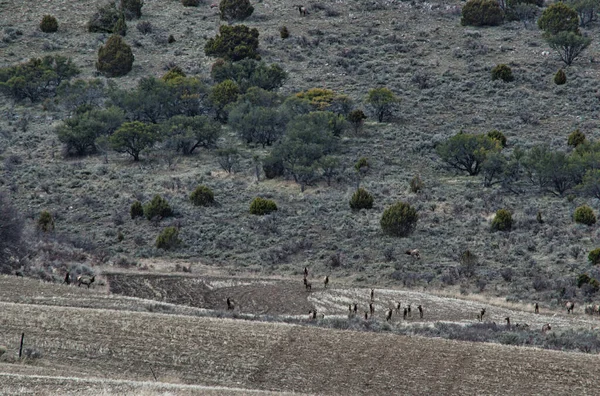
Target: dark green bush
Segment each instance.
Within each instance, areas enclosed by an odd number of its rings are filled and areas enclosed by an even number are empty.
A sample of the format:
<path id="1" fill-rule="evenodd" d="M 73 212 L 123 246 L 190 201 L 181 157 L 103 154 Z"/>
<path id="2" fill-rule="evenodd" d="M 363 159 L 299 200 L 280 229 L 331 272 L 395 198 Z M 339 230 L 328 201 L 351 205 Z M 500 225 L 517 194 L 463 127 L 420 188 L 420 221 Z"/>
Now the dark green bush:
<path id="1" fill-rule="evenodd" d="M 92 16 L 88 23 L 88 31 L 94 33 L 114 33 L 114 28 L 122 14 L 122 11 L 118 10 L 115 3 L 113 2 L 99 8 L 97 12 Z"/>
<path id="2" fill-rule="evenodd" d="M 241 21 L 247 18 L 253 14 L 254 8 L 251 4 L 249 0 L 221 0 L 219 4 L 220 14 L 221 19 L 231 22 L 232 21 Z"/>
<path id="3" fill-rule="evenodd" d="M 576 147 L 586 141 L 586 136 L 578 129 L 577 129 L 571 133 L 568 137 L 568 145 L 572 147 Z"/>
<path id="4" fill-rule="evenodd" d="M 200 0 L 181 0 L 182 5 L 186 7 L 196 7 L 200 4 Z"/>
<path id="5" fill-rule="evenodd" d="M 98 60 L 96 63 L 97 70 L 109 77 L 117 77 L 125 75 L 131 71 L 134 60 L 134 56 L 129 45 L 127 45 L 120 35 L 114 35 L 109 38 L 104 46 L 100 47 L 98 54 Z"/>
<path id="6" fill-rule="evenodd" d="M 579 34 L 578 24 L 579 26 L 579 20 L 577 12 L 567 4 L 562 2 L 556 2 L 545 9 L 538 21 L 538 27 L 543 30 L 548 34 L 555 35 L 563 31 L 573 32 L 574 33 Z"/>
<path id="7" fill-rule="evenodd" d="M 142 14 L 141 10 L 144 4 L 143 0 L 121 0 L 120 8 L 122 12 L 127 20 L 137 19 L 141 18 Z"/>
<path id="8" fill-rule="evenodd" d="M 409 235 L 416 227 L 418 219 L 418 215 L 416 210 L 410 206 L 410 204 L 403 202 L 397 202 L 397 203 L 386 209 L 383 214 L 380 223 L 383 232 L 389 235 L 404 237 Z"/>
<path id="9" fill-rule="evenodd" d="M 142 217 L 144 216 L 144 212 L 142 203 L 140 201 L 136 201 L 131 205 L 130 210 L 130 214 L 132 219 L 134 219 L 138 217 Z"/>
<path id="10" fill-rule="evenodd" d="M 190 201 L 196 206 L 206 206 L 210 205 L 214 203 L 214 195 L 211 189 L 204 185 L 200 185 L 190 194 Z"/>
<path id="11" fill-rule="evenodd" d="M 280 88 L 285 82 L 287 78 L 287 74 L 279 65 L 275 64 L 268 65 L 264 62 L 260 62 L 252 59 L 245 59 L 238 62 L 232 62 L 219 59 L 213 65 L 211 69 L 211 76 L 216 82 L 220 83 L 226 80 L 231 80 L 236 82 L 242 92 L 247 92 L 250 88 L 255 87 L 270 91 Z"/>
<path id="12" fill-rule="evenodd" d="M 280 176 L 283 176 L 284 172 L 284 166 L 283 161 L 279 158 L 272 156 L 267 156 L 263 161 L 263 170 L 267 179 L 273 179 Z"/>
<path id="13" fill-rule="evenodd" d="M 352 196 L 350 203 L 350 207 L 354 210 L 367 209 L 371 209 L 373 206 L 373 196 L 369 192 L 362 188 L 359 188 Z"/>
<path id="14" fill-rule="evenodd" d="M 566 83 L 567 78 L 566 77 L 566 73 L 562 70 L 564 69 L 559 69 L 555 75 L 554 76 L 554 83 L 557 85 L 562 85 Z"/>
<path id="15" fill-rule="evenodd" d="M 588 255 L 589 262 L 595 265 L 600 264 L 600 248 L 599 248 L 592 250 Z"/>
<path id="16" fill-rule="evenodd" d="M 250 206 L 250 213 L 256 215 L 265 215 L 278 210 L 276 203 L 274 201 L 257 197 L 252 202 Z"/>
<path id="17" fill-rule="evenodd" d="M 46 211 L 41 211 L 39 219 L 38 217 L 37 228 L 43 232 L 46 232 L 53 231 L 55 227 L 55 225 L 53 217 L 50 212 Z"/>
<path id="18" fill-rule="evenodd" d="M 496 26 L 502 24 L 504 17 L 504 13 L 496 0 L 470 0 L 462 7 L 462 13 L 461 24 L 464 26 L 470 25 L 471 26 Z"/>
<path id="19" fill-rule="evenodd" d="M 501 132 L 497 130 L 493 130 L 487 133 L 488 137 L 497 141 L 498 141 L 503 148 L 506 147 L 507 141 L 505 135 Z"/>
<path id="20" fill-rule="evenodd" d="M 370 164 L 367 158 L 363 157 L 362 157 L 355 163 L 354 167 L 356 171 L 361 172 L 365 172 L 370 168 Z"/>
<path id="21" fill-rule="evenodd" d="M 174 215 L 173 212 L 167 201 L 158 194 L 154 196 L 151 202 L 147 203 L 144 207 L 144 213 L 145 217 L 149 220 L 155 219 L 160 219 Z"/>
<path id="22" fill-rule="evenodd" d="M 260 56 L 257 52 L 259 41 L 259 33 L 257 29 L 248 27 L 244 25 L 235 25 L 231 26 L 223 25 L 219 29 L 219 34 L 213 38 L 208 39 L 204 48 L 206 56 L 212 56 L 221 58 L 235 62 L 247 58 L 260 60 Z"/>
<path id="23" fill-rule="evenodd" d="M 159 235 L 156 240 L 156 248 L 160 249 L 169 250 L 177 248 L 180 245 L 181 241 L 179 238 L 179 231 L 176 227 L 167 227 L 163 229 L 163 230 Z"/>
<path id="24" fill-rule="evenodd" d="M 290 34 L 288 28 L 285 26 L 283 26 L 279 28 L 280 36 L 282 39 L 286 39 L 289 38 Z"/>
<path id="25" fill-rule="evenodd" d="M 590 207 L 586 205 L 582 205 L 577 208 L 574 213 L 574 219 L 576 223 L 578 223 L 590 226 L 596 223 L 596 217 L 593 211 Z"/>
<path id="26" fill-rule="evenodd" d="M 361 109 L 356 109 L 349 112 L 347 119 L 350 123 L 352 126 L 355 133 L 359 132 L 364 123 L 364 121 L 367 117 Z"/>
<path id="27" fill-rule="evenodd" d="M 421 179 L 420 176 L 416 175 L 411 180 L 409 186 L 410 191 L 413 193 L 418 193 L 424 188 L 424 184 Z"/>
<path id="28" fill-rule="evenodd" d="M 492 230 L 497 231 L 510 231 L 512 227 L 513 222 L 511 212 L 505 209 L 499 209 L 496 213 L 491 226 Z"/>
<path id="29" fill-rule="evenodd" d="M 514 79 L 511 68 L 507 65 L 503 64 L 500 64 L 496 66 L 491 70 L 491 76 L 492 80 L 496 80 L 500 79 L 504 81 L 505 82 L 509 82 L 514 80 Z"/>
<path id="30" fill-rule="evenodd" d="M 580 274 L 577 278 L 577 286 L 580 288 L 587 286 L 587 289 L 594 293 L 598 292 L 600 289 L 600 283 L 597 279 L 593 278 L 586 274 Z"/>
<path id="31" fill-rule="evenodd" d="M 57 20 L 54 16 L 48 15 L 44 15 L 40 24 L 40 28 L 42 32 L 49 33 L 56 32 L 58 29 L 58 24 Z"/>

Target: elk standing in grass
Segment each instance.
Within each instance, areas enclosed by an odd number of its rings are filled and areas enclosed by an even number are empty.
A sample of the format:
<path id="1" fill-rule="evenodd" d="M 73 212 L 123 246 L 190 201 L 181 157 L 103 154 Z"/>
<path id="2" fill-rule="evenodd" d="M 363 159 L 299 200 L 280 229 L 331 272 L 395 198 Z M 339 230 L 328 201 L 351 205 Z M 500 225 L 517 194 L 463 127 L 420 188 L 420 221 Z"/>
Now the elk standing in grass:
<path id="1" fill-rule="evenodd" d="M 423 318 L 423 309 L 421 305 L 418 305 L 419 314 L 421 319 Z"/>
<path id="2" fill-rule="evenodd" d="M 396 308 L 396 313 L 400 313 L 399 312 L 401 308 L 401 304 L 402 303 L 398 302 Z"/>
<path id="3" fill-rule="evenodd" d="M 546 333 L 550 330 L 551 330 L 551 328 L 550 324 L 546 324 L 542 326 L 542 328 L 541 332 L 545 334 Z"/>
<path id="4" fill-rule="evenodd" d="M 403 313 L 403 319 L 407 320 L 405 319 L 407 319 L 408 310 L 405 306 Z"/>
<path id="5" fill-rule="evenodd" d="M 370 315 L 372 318 L 373 314 L 374 316 L 375 310 L 373 303 L 370 303 L 369 305 L 369 309 Z"/>
<path id="6" fill-rule="evenodd" d="M 411 304 L 408 304 L 407 306 L 408 316 L 411 317 L 412 317 L 411 308 Z"/>
<path id="7" fill-rule="evenodd" d="M 324 281 L 324 288 L 327 289 L 329 282 L 329 277 L 327 276 L 325 276 Z"/>
<path id="8" fill-rule="evenodd" d="M 232 301 L 228 296 L 226 300 L 227 306 L 227 310 L 234 310 L 234 305 Z"/>
<path id="9" fill-rule="evenodd" d="M 388 312 L 386 316 L 386 321 L 391 321 L 393 310 L 391 307 L 388 311 Z"/>
<path id="10" fill-rule="evenodd" d="M 354 308 L 353 308 L 355 316 L 357 313 L 358 308 L 357 304 L 354 304 Z"/>
<path id="11" fill-rule="evenodd" d="M 306 279 L 308 276 L 308 269 L 306 266 L 304 269 L 304 278 Z"/>
<path id="12" fill-rule="evenodd" d="M 477 317 L 480 322 L 483 321 L 483 318 L 485 314 L 486 310 L 485 308 L 482 308 L 480 314 L 477 315 Z"/>
<path id="13" fill-rule="evenodd" d="M 364 313 L 364 319 L 367 320 L 368 320 L 368 313 L 366 310 Z"/>
<path id="14" fill-rule="evenodd" d="M 81 275 L 77 277 L 78 286 L 79 288 L 82 284 L 87 286 L 89 288 L 94 283 L 95 279 L 95 275 L 90 278 L 89 276 L 85 276 Z"/>
<path id="15" fill-rule="evenodd" d="M 535 314 L 539 314 L 539 304 L 536 302 L 534 305 L 534 312 Z"/>
<path id="16" fill-rule="evenodd" d="M 371 289 L 370 296 L 370 301 L 373 302 L 374 300 L 374 289 Z"/>
<path id="17" fill-rule="evenodd" d="M 506 326 L 509 330 L 510 328 L 510 318 L 508 317 L 505 318 L 506 324 Z"/>
<path id="18" fill-rule="evenodd" d="M 565 304 L 567 311 L 567 313 L 573 313 L 575 303 L 570 301 Z"/>
<path id="19" fill-rule="evenodd" d="M 24 275 L 22 270 L 17 270 L 15 273 L 16 276 L 19 277 L 23 277 Z"/>
<path id="20" fill-rule="evenodd" d="M 420 259 L 420 253 L 418 249 L 414 249 L 410 250 L 406 250 L 405 253 L 406 254 L 417 259 Z"/>
<path id="21" fill-rule="evenodd" d="M 306 280 L 308 279 L 304 278 L 304 283 L 306 291 L 311 291 L 312 289 L 311 283 Z"/>
<path id="22" fill-rule="evenodd" d="M 297 7 L 301 16 L 306 16 L 308 13 L 306 7 L 305 7 L 301 5 L 295 5 L 295 7 Z"/>

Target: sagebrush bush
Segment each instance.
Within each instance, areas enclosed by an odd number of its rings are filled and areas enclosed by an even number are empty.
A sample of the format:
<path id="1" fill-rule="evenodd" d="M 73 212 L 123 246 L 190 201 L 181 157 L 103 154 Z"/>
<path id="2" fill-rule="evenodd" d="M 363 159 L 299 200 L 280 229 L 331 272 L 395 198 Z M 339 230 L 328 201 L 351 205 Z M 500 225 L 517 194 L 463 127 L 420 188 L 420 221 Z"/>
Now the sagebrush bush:
<path id="1" fill-rule="evenodd" d="M 105 45 L 98 50 L 98 60 L 96 63 L 97 70 L 109 77 L 117 77 L 125 75 L 131 71 L 134 60 L 134 56 L 130 47 L 119 35 L 112 35 L 107 41 Z"/>
<path id="2" fill-rule="evenodd" d="M 200 0 L 181 0 L 182 5 L 186 7 L 196 7 L 200 4 Z"/>
<path id="3" fill-rule="evenodd" d="M 491 226 L 492 230 L 497 231 L 510 231 L 512 227 L 513 222 L 511 212 L 505 209 L 499 209 L 496 213 Z"/>
<path id="4" fill-rule="evenodd" d="M 411 180 L 409 186 L 410 191 L 413 193 L 418 193 L 424 188 L 424 184 L 421 179 L 420 176 L 416 175 Z"/>
<path id="5" fill-rule="evenodd" d="M 582 205 L 577 208 L 574 213 L 574 221 L 577 223 L 584 224 L 590 226 L 596 223 L 596 217 L 593 211 L 590 207 L 586 205 Z"/>
<path id="6" fill-rule="evenodd" d="M 120 7 L 123 13 L 127 20 L 137 19 L 141 18 L 142 14 L 141 10 L 144 4 L 143 0 L 121 0 Z"/>
<path id="7" fill-rule="evenodd" d="M 492 80 L 497 80 L 499 79 L 505 82 L 509 82 L 514 80 L 513 73 L 512 75 L 512 70 L 508 65 L 504 64 L 498 64 L 498 65 L 494 67 L 491 71 L 491 76 Z"/>
<path id="8" fill-rule="evenodd" d="M 354 210 L 367 209 L 371 209 L 373 206 L 373 201 L 374 201 L 373 197 L 369 192 L 362 188 L 358 188 L 352 196 L 350 202 L 350 207 Z"/>
<path id="9" fill-rule="evenodd" d="M 250 206 L 250 213 L 256 215 L 265 215 L 278 210 L 277 206 L 275 202 L 271 200 L 258 197 L 256 197 L 252 202 Z"/>
<path id="10" fill-rule="evenodd" d="M 368 159 L 364 157 L 362 157 L 355 163 L 354 167 L 356 171 L 361 172 L 365 172 L 369 169 L 370 165 Z"/>
<path id="11" fill-rule="evenodd" d="M 154 218 L 158 218 L 159 219 L 171 216 L 174 214 L 167 200 L 163 198 L 158 194 L 153 197 L 151 202 L 147 203 L 144 207 L 144 214 L 147 219 L 150 220 Z"/>
<path id="12" fill-rule="evenodd" d="M 395 236 L 404 237 L 409 235 L 416 227 L 418 219 L 418 215 L 416 209 L 412 208 L 409 203 L 402 202 L 398 202 L 385 210 L 380 221 L 380 225 L 384 233 Z"/>
<path id="13" fill-rule="evenodd" d="M 38 229 L 43 232 L 48 232 L 54 230 L 55 226 L 54 219 L 50 212 L 46 211 L 42 211 L 38 219 L 37 224 Z"/>
<path id="14" fill-rule="evenodd" d="M 286 39 L 289 38 L 290 34 L 288 28 L 285 26 L 283 26 L 279 28 L 280 36 L 282 39 Z"/>
<path id="15" fill-rule="evenodd" d="M 40 29 L 42 32 L 49 33 L 56 32 L 58 29 L 58 23 L 57 19 L 53 16 L 49 15 L 44 15 L 40 23 Z"/>
<path id="16" fill-rule="evenodd" d="M 585 134 L 584 134 L 578 129 L 577 129 L 571 133 L 568 137 L 568 145 L 572 147 L 576 147 L 581 144 L 585 142 L 586 138 Z"/>
<path id="17" fill-rule="evenodd" d="M 190 201 L 196 206 L 206 206 L 210 205 L 214 203 L 214 195 L 212 190 L 206 186 L 200 185 L 190 194 Z"/>
<path id="18" fill-rule="evenodd" d="M 554 83 L 557 85 L 562 85 L 566 83 L 567 77 L 566 79 L 566 74 L 563 69 L 559 69 L 555 75 L 554 76 Z"/>
<path id="19" fill-rule="evenodd" d="M 131 205 L 130 210 L 130 214 L 132 219 L 134 219 L 138 217 L 143 217 L 144 215 L 144 211 L 142 203 L 140 201 L 136 201 Z"/>
<path id="20" fill-rule="evenodd" d="M 506 147 L 507 141 L 507 139 L 503 133 L 497 130 L 493 130 L 487 133 L 488 137 L 489 137 L 499 142 L 502 147 Z"/>
<path id="21" fill-rule="evenodd" d="M 462 13 L 461 24 L 464 26 L 470 25 L 471 26 L 496 26 L 502 24 L 504 17 L 504 13 L 496 0 L 470 0 L 462 7 Z"/>
<path id="22" fill-rule="evenodd" d="M 589 252 L 588 257 L 588 261 L 589 259 L 590 263 L 595 265 L 600 264 L 600 248 L 597 248 Z"/>
<path id="23" fill-rule="evenodd" d="M 166 227 L 158 236 L 156 240 L 156 248 L 160 249 L 169 250 L 174 249 L 180 245 L 181 241 L 179 238 L 179 230 L 175 227 Z"/>

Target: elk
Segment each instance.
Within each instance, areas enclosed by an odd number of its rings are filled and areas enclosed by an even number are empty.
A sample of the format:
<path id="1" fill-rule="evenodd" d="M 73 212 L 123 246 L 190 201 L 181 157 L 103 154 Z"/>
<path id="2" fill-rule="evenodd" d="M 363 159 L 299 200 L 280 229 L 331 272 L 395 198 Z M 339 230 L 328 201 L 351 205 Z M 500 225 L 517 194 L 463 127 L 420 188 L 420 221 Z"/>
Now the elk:
<path id="1" fill-rule="evenodd" d="M 90 286 L 94 283 L 95 279 L 95 275 L 90 278 L 89 276 L 83 276 L 81 275 L 77 277 L 78 287 L 79 287 L 83 284 L 90 288 Z"/>
<path id="2" fill-rule="evenodd" d="M 401 303 L 399 302 L 398 302 L 396 307 L 396 311 L 397 313 L 399 312 L 401 307 Z"/>
<path id="3" fill-rule="evenodd" d="M 306 7 L 305 7 L 301 5 L 295 5 L 295 7 L 297 7 L 301 16 L 306 16 L 308 13 Z"/>
<path id="4" fill-rule="evenodd" d="M 374 315 L 375 309 L 373 304 L 371 302 L 369 305 L 369 310 L 371 317 Z"/>
<path id="5" fill-rule="evenodd" d="M 234 310 L 234 305 L 233 303 L 229 297 L 228 296 L 226 300 L 227 306 L 227 310 Z"/>
<path id="6" fill-rule="evenodd" d="M 406 254 L 417 259 L 420 259 L 420 253 L 418 249 L 414 249 L 410 250 L 406 250 L 405 253 Z"/>
<path id="7" fill-rule="evenodd" d="M 307 291 L 311 291 L 312 290 L 311 283 L 306 280 L 308 279 L 304 278 L 304 282 L 305 288 Z"/>
<path id="8" fill-rule="evenodd" d="M 411 308 L 411 304 L 408 304 L 407 307 L 407 312 L 409 317 L 412 317 Z"/>
<path id="9" fill-rule="evenodd" d="M 536 302 L 534 305 L 534 312 L 535 314 L 539 314 L 539 304 Z"/>
<path id="10" fill-rule="evenodd" d="M 314 310 L 309 311 L 309 320 L 312 319 L 313 319 L 313 320 L 317 318 L 317 311 L 316 309 Z"/>
<path id="11" fill-rule="evenodd" d="M 510 328 L 510 318 L 508 317 L 506 317 L 505 320 L 507 323 L 506 325 L 509 330 Z"/>
<path id="12" fill-rule="evenodd" d="M 546 324 L 542 326 L 541 332 L 544 333 L 545 333 L 552 329 L 551 328 L 550 324 Z"/>
<path id="13" fill-rule="evenodd" d="M 370 301 L 374 301 L 374 289 L 371 289 L 370 296 Z"/>
<path id="14" fill-rule="evenodd" d="M 485 308 L 482 308 L 480 314 L 477 315 L 477 317 L 480 322 L 482 321 L 485 314 L 486 310 Z"/>
<path id="15" fill-rule="evenodd" d="M 304 269 L 304 278 L 306 279 L 308 276 L 308 269 L 306 266 Z"/>
<path id="16" fill-rule="evenodd" d="M 386 317 L 386 321 L 391 321 L 393 310 L 394 309 L 389 309 L 387 314 Z"/>
<path id="17" fill-rule="evenodd" d="M 368 320 L 368 313 L 366 310 L 364 313 L 364 319 L 367 320 Z"/>
<path id="18" fill-rule="evenodd" d="M 69 272 L 67 272 L 65 276 L 63 284 L 64 283 L 67 283 L 65 284 L 70 285 L 71 281 Z"/>
<path id="19" fill-rule="evenodd" d="M 23 277 L 24 275 L 22 270 L 18 270 L 15 272 L 15 276 L 19 277 Z"/>
<path id="20" fill-rule="evenodd" d="M 351 304 L 349 305 L 348 318 L 350 319 L 354 317 L 354 314 L 352 309 L 352 305 Z"/>
<path id="21" fill-rule="evenodd" d="M 327 276 L 325 276 L 324 281 L 324 288 L 327 289 L 329 282 L 329 277 Z"/>
<path id="22" fill-rule="evenodd" d="M 405 319 L 407 319 L 408 310 L 405 306 L 403 313 L 403 319 L 407 320 Z"/>
<path id="23" fill-rule="evenodd" d="M 421 305 L 418 305 L 418 308 L 417 306 L 419 313 L 421 320 L 423 317 L 423 309 Z"/>
<path id="24" fill-rule="evenodd" d="M 567 311 L 567 313 L 573 313 L 574 308 L 575 304 L 575 303 L 570 301 L 565 304 Z"/>
<path id="25" fill-rule="evenodd" d="M 358 307 L 357 304 L 354 304 L 353 311 L 354 309 L 354 314 L 357 314 Z"/>

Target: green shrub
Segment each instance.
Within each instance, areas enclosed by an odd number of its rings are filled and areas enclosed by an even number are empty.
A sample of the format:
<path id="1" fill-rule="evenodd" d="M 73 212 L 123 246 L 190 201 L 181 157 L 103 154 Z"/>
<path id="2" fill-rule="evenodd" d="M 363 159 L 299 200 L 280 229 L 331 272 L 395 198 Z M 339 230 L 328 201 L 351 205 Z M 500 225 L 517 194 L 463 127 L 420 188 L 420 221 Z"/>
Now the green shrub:
<path id="1" fill-rule="evenodd" d="M 219 4 L 220 14 L 221 19 L 231 22 L 232 21 L 241 21 L 247 18 L 253 14 L 254 8 L 251 4 L 249 0 L 221 0 Z"/>
<path id="2" fill-rule="evenodd" d="M 210 205 L 214 203 L 214 195 L 211 189 L 203 185 L 199 185 L 190 195 L 190 201 L 196 206 L 206 206 Z"/>
<path id="3" fill-rule="evenodd" d="M 557 2 L 545 9 L 538 21 L 538 27 L 543 30 L 548 34 L 555 35 L 563 31 L 573 32 L 577 34 L 579 33 L 578 24 L 579 26 L 579 21 L 577 12 L 566 4 L 562 2 Z"/>
<path id="4" fill-rule="evenodd" d="M 219 27 L 219 34 L 213 38 L 208 39 L 204 48 L 206 56 L 212 56 L 221 58 L 235 62 L 247 58 L 260 60 L 260 56 L 257 52 L 259 41 L 259 33 L 257 29 L 248 27 L 244 25 L 235 25 L 231 26 L 223 25 Z"/>
<path id="5" fill-rule="evenodd" d="M 250 206 L 250 213 L 256 215 L 265 215 L 278 210 L 278 209 L 274 201 L 257 197 L 252 202 Z"/>
<path id="6" fill-rule="evenodd" d="M 179 230 L 175 227 L 170 227 L 164 228 L 157 238 L 156 241 L 156 248 L 160 249 L 169 250 L 177 248 L 180 245 L 181 241 L 179 238 Z"/>
<path id="7" fill-rule="evenodd" d="M 305 91 L 300 92 L 296 94 L 296 97 L 302 99 L 309 101 L 315 110 L 323 111 L 329 107 L 332 103 L 336 95 L 334 91 L 329 89 L 323 88 L 312 88 Z"/>
<path id="8" fill-rule="evenodd" d="M 143 0 L 121 0 L 120 8 L 127 20 L 137 19 L 141 18 L 142 14 L 141 10 L 144 4 Z"/>
<path id="9" fill-rule="evenodd" d="M 58 29 L 58 24 L 57 20 L 54 16 L 48 15 L 44 15 L 40 24 L 40 28 L 42 32 L 49 33 L 56 32 Z"/>
<path id="10" fill-rule="evenodd" d="M 240 87 L 240 91 L 244 93 L 253 87 L 257 87 L 269 91 L 277 89 L 283 85 L 287 78 L 287 73 L 279 65 L 275 64 L 268 65 L 264 62 L 260 62 L 253 59 L 246 59 L 236 62 L 226 61 L 222 59 L 218 59 L 212 66 L 211 71 L 211 76 L 216 82 L 220 83 L 226 80 L 232 80 Z"/>
<path id="11" fill-rule="evenodd" d="M 370 164 L 367 158 L 363 157 L 362 157 L 355 163 L 354 167 L 357 172 L 365 172 L 370 168 Z"/>
<path id="12" fill-rule="evenodd" d="M 504 17 L 504 13 L 496 0 L 470 0 L 462 7 L 462 13 L 461 24 L 464 26 L 470 25 L 471 26 L 496 26 L 502 24 Z"/>
<path id="13" fill-rule="evenodd" d="M 383 214 L 380 223 L 383 232 L 389 235 L 404 237 L 409 235 L 416 227 L 418 219 L 418 215 L 415 209 L 411 207 L 408 203 L 402 202 L 397 202 L 397 203 L 386 209 Z"/>
<path id="14" fill-rule="evenodd" d="M 505 135 L 501 132 L 497 130 L 493 130 L 489 132 L 488 132 L 487 136 L 499 142 L 502 148 L 506 147 L 507 141 Z"/>
<path id="15" fill-rule="evenodd" d="M 130 214 L 132 219 L 134 219 L 138 217 L 142 217 L 144 216 L 144 212 L 142 203 L 140 201 L 136 201 L 131 205 L 130 210 Z"/>
<path id="16" fill-rule="evenodd" d="M 592 250 L 588 255 L 588 259 L 591 263 L 595 265 L 600 264 L 600 248 L 599 248 Z"/>
<path id="17" fill-rule="evenodd" d="M 564 69 L 559 69 L 555 75 L 554 76 L 554 83 L 557 85 L 562 85 L 566 83 L 566 73 L 562 70 Z"/>
<path id="18" fill-rule="evenodd" d="M 584 134 L 578 129 L 577 129 L 571 133 L 568 137 L 568 145 L 572 147 L 576 147 L 581 144 L 585 142 L 586 138 L 585 134 Z"/>
<path id="19" fill-rule="evenodd" d="M 424 188 L 424 184 L 421 179 L 420 176 L 416 175 L 411 180 L 409 186 L 410 191 L 413 193 L 418 193 Z"/>
<path id="20" fill-rule="evenodd" d="M 364 123 L 364 121 L 367 117 L 361 109 L 356 109 L 349 112 L 347 119 L 349 121 L 352 126 L 355 133 L 358 133 L 362 127 Z"/>
<path id="21" fill-rule="evenodd" d="M 365 101 L 379 122 L 382 122 L 393 115 L 396 110 L 400 100 L 392 91 L 385 87 L 375 88 L 370 90 Z"/>
<path id="22" fill-rule="evenodd" d="M 283 176 L 284 172 L 284 166 L 283 161 L 279 158 L 270 155 L 264 159 L 262 164 L 266 179 L 273 179 L 280 176 Z"/>
<path id="23" fill-rule="evenodd" d="M 91 18 L 88 23 L 88 31 L 94 33 L 113 33 L 115 26 L 122 14 L 122 12 L 116 8 L 116 4 L 113 2 L 101 7 Z"/>
<path id="24" fill-rule="evenodd" d="M 171 68 L 160 78 L 164 81 L 167 82 L 171 80 L 173 80 L 179 77 L 184 77 L 185 79 L 186 75 L 182 69 L 178 66 L 175 66 Z"/>
<path id="25" fill-rule="evenodd" d="M 43 232 L 46 232 L 53 231 L 55 227 L 55 225 L 53 217 L 50 212 L 46 211 L 41 211 L 39 219 L 38 217 L 37 228 Z"/>
<path id="26" fill-rule="evenodd" d="M 496 80 L 500 79 L 504 81 L 505 82 L 509 82 L 514 80 L 514 79 L 511 68 L 508 66 L 504 64 L 500 64 L 496 66 L 491 70 L 491 76 L 492 80 Z"/>
<path id="27" fill-rule="evenodd" d="M 574 219 L 576 223 L 584 224 L 590 226 L 596 223 L 596 217 L 593 211 L 588 205 L 583 205 L 575 209 L 574 215 Z"/>
<path id="28" fill-rule="evenodd" d="M 499 209 L 496 213 L 491 226 L 492 230 L 497 231 L 510 231 L 512 227 L 513 222 L 511 212 L 505 209 Z"/>
<path id="29" fill-rule="evenodd" d="M 200 0 L 181 0 L 182 5 L 186 7 L 196 7 L 200 4 Z"/>
<path id="30" fill-rule="evenodd" d="M 286 39 L 289 38 L 290 34 L 288 28 L 285 26 L 283 26 L 279 28 L 280 36 L 282 39 Z"/>
<path id="31" fill-rule="evenodd" d="M 174 215 L 173 212 L 167 201 L 158 194 L 153 197 L 152 201 L 146 204 L 143 209 L 145 217 L 149 220 L 151 220 L 155 218 L 160 219 Z"/>
<path id="32" fill-rule="evenodd" d="M 114 35 L 109 38 L 104 46 L 100 47 L 98 54 L 98 60 L 96 63 L 97 70 L 109 77 L 117 77 L 125 75 L 131 71 L 134 60 L 134 56 L 129 45 L 127 45 L 120 35 Z"/>
<path id="33" fill-rule="evenodd" d="M 367 209 L 371 209 L 373 206 L 373 196 L 369 192 L 362 188 L 358 188 L 352 196 L 350 203 L 350 207 L 354 210 Z"/>

